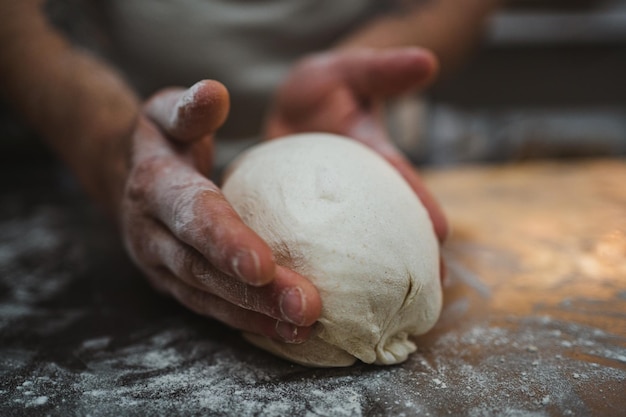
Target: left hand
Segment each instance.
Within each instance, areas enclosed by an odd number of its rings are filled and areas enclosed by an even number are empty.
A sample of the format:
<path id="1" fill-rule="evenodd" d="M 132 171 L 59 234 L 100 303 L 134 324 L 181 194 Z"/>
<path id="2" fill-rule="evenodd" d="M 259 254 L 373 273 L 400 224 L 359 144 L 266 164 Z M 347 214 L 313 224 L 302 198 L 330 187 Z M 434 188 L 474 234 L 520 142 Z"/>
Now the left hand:
<path id="1" fill-rule="evenodd" d="M 390 140 L 384 123 L 383 104 L 385 99 L 423 88 L 433 80 L 438 70 L 437 60 L 432 53 L 420 48 L 411 47 L 388 50 L 360 49 L 329 52 L 310 56 L 297 63 L 278 91 L 274 105 L 268 116 L 266 128 L 266 138 L 270 139 L 299 132 L 320 131 L 348 136 L 368 146 L 380 154 L 398 170 L 422 201 L 429 213 L 436 233 L 441 242 L 448 236 L 448 225 L 442 210 L 434 198 L 426 188 L 415 169 Z"/>

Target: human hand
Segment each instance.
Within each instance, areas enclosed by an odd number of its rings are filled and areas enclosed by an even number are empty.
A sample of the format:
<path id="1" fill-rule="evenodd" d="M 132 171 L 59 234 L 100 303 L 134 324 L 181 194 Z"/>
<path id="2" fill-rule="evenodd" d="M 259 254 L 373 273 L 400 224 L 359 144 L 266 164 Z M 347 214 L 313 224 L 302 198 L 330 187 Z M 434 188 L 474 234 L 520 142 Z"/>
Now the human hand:
<path id="1" fill-rule="evenodd" d="M 214 81 L 201 81 L 188 90 L 169 89 L 159 92 L 146 103 L 133 136 L 130 168 L 120 209 L 120 219 L 124 241 L 134 261 L 157 288 L 173 296 L 184 305 L 197 313 L 212 317 L 238 329 L 293 343 L 302 342 L 307 338 L 320 313 L 321 303 L 317 290 L 307 279 L 290 270 L 275 264 L 270 248 L 259 236 L 246 226 L 226 200 L 217 186 L 207 178 L 211 165 L 213 132 L 226 120 L 229 103 L 228 93 L 222 84 Z"/>
<path id="2" fill-rule="evenodd" d="M 420 198 L 428 211 L 439 239 L 443 242 L 448 234 L 448 225 L 440 206 L 426 188 L 414 167 L 393 144 L 386 130 L 383 115 L 383 103 L 385 99 L 425 87 L 432 81 L 438 70 L 436 58 L 428 51 L 415 47 L 389 50 L 360 49 L 336 51 L 309 56 L 296 64 L 277 94 L 274 105 L 268 116 L 265 136 L 270 139 L 294 133 L 310 131 L 322 131 L 345 135 L 365 144 L 380 154 L 397 169 Z"/>

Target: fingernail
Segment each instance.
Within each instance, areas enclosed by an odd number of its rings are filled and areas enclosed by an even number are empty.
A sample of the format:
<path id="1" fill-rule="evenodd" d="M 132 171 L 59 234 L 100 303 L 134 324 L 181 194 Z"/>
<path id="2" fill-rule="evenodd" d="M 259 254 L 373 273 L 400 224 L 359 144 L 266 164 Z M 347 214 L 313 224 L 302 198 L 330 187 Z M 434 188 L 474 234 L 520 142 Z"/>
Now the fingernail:
<path id="1" fill-rule="evenodd" d="M 243 281 L 252 285 L 258 284 L 261 279 L 260 274 L 260 262 L 258 256 L 255 252 L 247 250 L 241 250 L 232 260 L 232 268 L 237 277 Z"/>
<path id="2" fill-rule="evenodd" d="M 294 287 L 286 290 L 281 294 L 279 302 L 281 314 L 282 314 L 283 318 L 292 323 L 300 325 L 303 324 L 304 316 L 305 301 L 302 290 L 298 287 Z"/>
<path id="3" fill-rule="evenodd" d="M 280 321 L 277 321 L 275 328 L 276 332 L 283 340 L 283 341 L 287 343 L 298 344 L 304 341 L 298 338 L 298 327 L 292 324 Z"/>

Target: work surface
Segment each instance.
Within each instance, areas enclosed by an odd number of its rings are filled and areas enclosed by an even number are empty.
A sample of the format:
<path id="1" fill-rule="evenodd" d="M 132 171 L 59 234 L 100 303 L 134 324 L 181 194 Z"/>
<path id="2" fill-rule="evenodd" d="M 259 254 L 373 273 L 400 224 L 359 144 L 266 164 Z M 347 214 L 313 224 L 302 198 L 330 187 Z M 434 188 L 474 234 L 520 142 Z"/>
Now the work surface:
<path id="1" fill-rule="evenodd" d="M 614 416 L 626 414 L 626 164 L 622 161 L 598 161 L 567 164 L 537 164 L 506 167 L 466 168 L 430 173 L 427 179 L 446 209 L 455 232 L 444 250 L 449 269 L 443 314 L 434 331 L 416 340 L 420 349 L 404 364 L 388 367 L 361 365 L 340 369 L 312 369 L 293 365 L 247 345 L 238 334 L 217 323 L 194 315 L 151 290 L 126 258 L 109 224 L 96 214 L 63 181 L 46 170 L 26 175 L 28 168 L 3 168 L 0 208 L 0 415 L 207 415 L 262 416 L 305 415 L 354 416 L 367 415 L 568 416 Z"/>

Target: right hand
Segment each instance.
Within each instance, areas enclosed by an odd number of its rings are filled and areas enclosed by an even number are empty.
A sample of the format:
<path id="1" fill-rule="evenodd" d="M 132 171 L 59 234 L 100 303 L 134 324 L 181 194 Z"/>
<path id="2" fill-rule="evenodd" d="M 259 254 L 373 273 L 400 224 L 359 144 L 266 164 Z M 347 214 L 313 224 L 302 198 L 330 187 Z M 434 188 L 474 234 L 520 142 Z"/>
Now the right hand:
<path id="1" fill-rule="evenodd" d="M 229 104 L 228 93 L 223 85 L 214 81 L 201 81 L 188 90 L 172 88 L 157 93 L 145 105 L 133 137 L 129 171 L 120 208 L 120 219 L 124 241 L 134 261 L 156 287 L 170 294 L 185 306 L 200 314 L 212 317 L 238 329 L 293 343 L 303 342 L 308 336 L 322 309 L 318 292 L 310 281 L 293 271 L 275 264 L 270 248 L 257 234 L 245 225 L 214 183 L 207 178 L 211 165 L 213 132 L 226 120 Z"/>
<path id="2" fill-rule="evenodd" d="M 270 139 L 300 132 L 328 132 L 346 136 L 366 145 L 384 158 L 394 167 L 420 199 L 427 210 L 440 243 L 444 242 L 449 232 L 448 222 L 439 204 L 429 191 L 415 168 L 391 140 L 384 117 L 384 100 L 423 89 L 432 82 L 438 71 L 437 60 L 431 52 L 418 47 L 404 47 L 385 50 L 367 48 L 331 51 L 313 54 L 302 59 L 294 66 L 284 82 L 278 89 L 275 100 L 266 120 L 266 138 Z"/>

